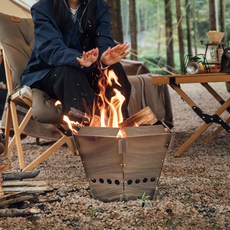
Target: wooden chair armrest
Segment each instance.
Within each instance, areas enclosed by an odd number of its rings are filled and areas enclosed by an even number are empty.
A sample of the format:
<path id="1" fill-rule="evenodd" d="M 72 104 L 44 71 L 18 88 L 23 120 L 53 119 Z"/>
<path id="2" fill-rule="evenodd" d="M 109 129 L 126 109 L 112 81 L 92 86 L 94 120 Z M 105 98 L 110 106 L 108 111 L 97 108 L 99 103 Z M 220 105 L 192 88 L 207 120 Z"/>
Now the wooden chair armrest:
<path id="1" fill-rule="evenodd" d="M 10 99 L 13 101 L 17 100 L 19 99 L 23 101 L 28 105 L 31 107 L 32 105 L 32 91 L 30 87 L 26 86 L 22 87 L 24 88 L 21 88 L 11 95 Z"/>

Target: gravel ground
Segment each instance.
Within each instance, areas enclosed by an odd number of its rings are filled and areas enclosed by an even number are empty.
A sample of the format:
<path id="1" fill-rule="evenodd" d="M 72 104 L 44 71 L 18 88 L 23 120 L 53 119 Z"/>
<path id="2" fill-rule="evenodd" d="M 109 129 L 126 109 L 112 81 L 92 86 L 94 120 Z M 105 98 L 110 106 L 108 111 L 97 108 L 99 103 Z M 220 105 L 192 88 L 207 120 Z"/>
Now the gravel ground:
<path id="1" fill-rule="evenodd" d="M 39 168 L 41 171 L 36 179 L 48 181 L 55 189 L 53 196 L 59 200 L 55 202 L 33 203 L 33 207 L 39 210 L 41 214 L 30 217 L 0 218 L 0 230 L 4 229 L 56 229 L 60 230 L 69 229 L 161 229 L 196 229 L 225 230 L 230 229 L 230 195 L 229 191 L 230 185 L 230 153 L 229 134 L 223 131 L 220 135 L 211 142 L 207 144 L 202 143 L 203 137 L 198 140 L 179 158 L 174 158 L 174 153 L 178 148 L 198 127 L 201 121 L 181 99 L 175 92 L 170 89 L 172 103 L 174 115 L 175 126 L 173 130 L 173 149 L 167 152 L 157 191 L 155 200 L 139 200 L 124 202 L 115 202 L 105 203 L 91 198 L 90 193 L 89 185 L 86 179 L 83 167 L 79 156 L 75 156 L 64 146 L 54 154 L 44 163 Z M 202 98 L 199 103 L 204 111 L 213 112 L 217 104 L 213 103 L 209 94 L 206 98 L 206 93 L 201 86 L 195 84 L 184 87 L 194 100 Z M 45 147 L 36 145 L 34 139 L 26 138 L 24 141 L 24 148 L 29 159 L 41 152 Z M 214 85 L 226 99 L 228 95 L 225 85 L 219 83 Z M 17 170 L 16 158 L 16 151 L 9 156 L 12 162 L 13 169 Z M 215 126 L 209 128 L 203 136 L 207 135 Z"/>

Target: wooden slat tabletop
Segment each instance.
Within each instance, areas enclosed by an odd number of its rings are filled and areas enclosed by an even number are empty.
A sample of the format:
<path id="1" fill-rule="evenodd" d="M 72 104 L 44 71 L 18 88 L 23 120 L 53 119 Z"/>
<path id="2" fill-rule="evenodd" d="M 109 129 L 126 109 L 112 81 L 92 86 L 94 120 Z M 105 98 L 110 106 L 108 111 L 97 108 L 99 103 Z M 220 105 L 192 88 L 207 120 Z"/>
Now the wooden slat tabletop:
<path id="1" fill-rule="evenodd" d="M 185 83 L 183 84 L 190 83 L 202 83 L 221 82 L 230 82 L 230 74 L 228 73 L 208 73 L 204 74 L 184 74 L 166 75 L 158 75 L 160 76 L 154 75 L 152 79 L 152 84 L 172 84 L 172 83 L 176 84 L 180 84 Z"/>

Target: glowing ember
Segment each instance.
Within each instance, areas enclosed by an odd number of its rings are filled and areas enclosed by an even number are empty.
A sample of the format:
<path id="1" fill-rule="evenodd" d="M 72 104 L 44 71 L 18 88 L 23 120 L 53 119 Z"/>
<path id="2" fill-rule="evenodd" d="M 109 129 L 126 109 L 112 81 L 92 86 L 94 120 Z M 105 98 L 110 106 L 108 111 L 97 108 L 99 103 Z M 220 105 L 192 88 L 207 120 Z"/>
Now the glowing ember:
<path id="1" fill-rule="evenodd" d="M 61 106 L 61 103 L 58 99 L 55 103 L 55 106 Z"/>

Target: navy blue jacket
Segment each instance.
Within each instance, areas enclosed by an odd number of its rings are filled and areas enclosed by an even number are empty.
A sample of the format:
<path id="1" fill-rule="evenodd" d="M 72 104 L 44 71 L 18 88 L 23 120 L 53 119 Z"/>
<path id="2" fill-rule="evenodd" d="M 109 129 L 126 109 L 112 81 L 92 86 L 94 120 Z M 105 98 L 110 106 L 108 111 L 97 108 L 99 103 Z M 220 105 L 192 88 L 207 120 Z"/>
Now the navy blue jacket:
<path id="1" fill-rule="evenodd" d="M 31 12 L 34 23 L 35 42 L 32 53 L 27 66 L 21 77 L 21 86 L 27 85 L 30 86 L 35 82 L 44 78 L 53 67 L 66 65 L 80 68 L 79 64 L 76 60 L 76 58 L 82 55 L 83 50 L 88 50 L 97 47 L 99 48 L 99 56 L 109 47 L 113 47 L 115 44 L 110 34 L 111 30 L 109 6 L 107 4 L 104 0 L 90 0 L 92 1 L 96 1 L 95 16 L 95 29 L 94 33 L 91 33 L 85 48 L 80 41 L 81 35 L 79 28 L 79 22 L 85 11 L 81 5 L 78 11 L 78 18 L 75 24 L 72 20 L 71 20 L 67 30 L 63 35 L 58 27 L 55 18 L 55 13 L 51 4 L 50 0 L 45 0 L 37 2 L 31 9 Z M 66 6 L 66 10 L 70 11 Z"/>

